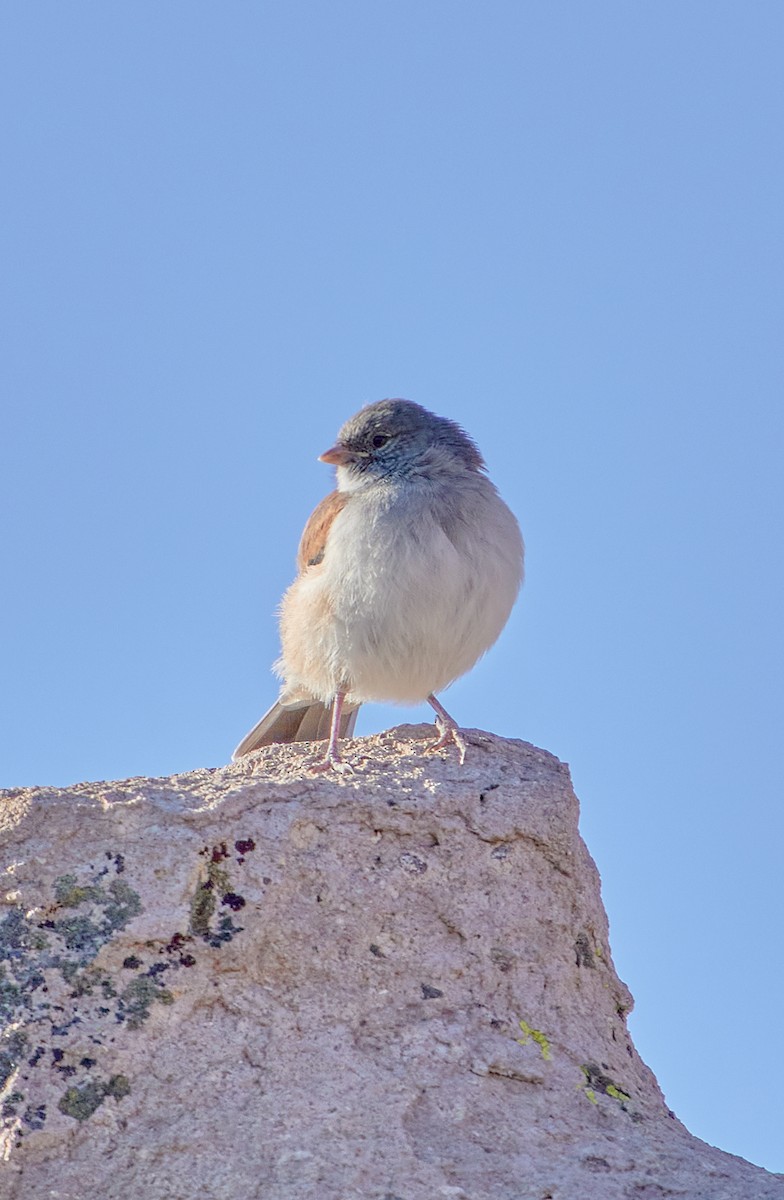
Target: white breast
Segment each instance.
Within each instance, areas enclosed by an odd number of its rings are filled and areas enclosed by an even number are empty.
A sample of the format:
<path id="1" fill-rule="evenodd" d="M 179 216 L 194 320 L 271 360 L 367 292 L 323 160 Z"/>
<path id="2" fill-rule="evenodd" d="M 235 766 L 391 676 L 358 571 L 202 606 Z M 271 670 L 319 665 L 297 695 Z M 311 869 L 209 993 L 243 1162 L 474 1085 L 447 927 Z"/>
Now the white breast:
<path id="1" fill-rule="evenodd" d="M 328 701 L 339 688 L 348 687 L 351 701 L 420 702 L 467 672 L 497 638 L 509 615 L 522 579 L 523 546 L 516 520 L 485 476 L 474 475 L 458 506 L 432 491 L 413 488 L 373 489 L 354 495 L 332 525 L 323 566 L 297 580 L 284 599 L 281 623 L 283 654 L 280 665 L 289 695 L 308 694 Z"/>

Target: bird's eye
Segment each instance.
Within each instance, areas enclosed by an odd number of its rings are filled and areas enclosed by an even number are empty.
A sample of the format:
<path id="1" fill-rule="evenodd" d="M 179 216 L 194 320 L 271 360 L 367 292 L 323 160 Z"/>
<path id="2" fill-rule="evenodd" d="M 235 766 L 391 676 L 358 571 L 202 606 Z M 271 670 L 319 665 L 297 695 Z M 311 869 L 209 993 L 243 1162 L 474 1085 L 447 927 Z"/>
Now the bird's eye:
<path id="1" fill-rule="evenodd" d="M 379 449 L 385 445 L 390 439 L 390 435 L 380 433 L 373 436 L 372 441 L 372 445 L 374 449 Z"/>

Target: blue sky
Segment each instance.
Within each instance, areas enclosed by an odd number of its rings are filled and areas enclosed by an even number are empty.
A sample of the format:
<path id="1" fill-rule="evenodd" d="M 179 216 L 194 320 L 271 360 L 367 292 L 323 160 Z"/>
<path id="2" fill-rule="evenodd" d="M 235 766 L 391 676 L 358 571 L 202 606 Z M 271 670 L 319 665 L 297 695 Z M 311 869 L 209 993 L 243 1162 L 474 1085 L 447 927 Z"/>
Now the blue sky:
<path id="1" fill-rule="evenodd" d="M 781 1125 L 782 625 L 782 214 L 782 7 L 778 2 L 412 3 L 68 3 L 6 6 L 0 19 L 0 91 L 3 105 L 2 496 L 0 783 L 9 786 L 161 774 L 220 764 L 274 695 L 275 615 L 305 518 L 332 482 L 317 458 L 345 418 L 367 401 L 399 394 L 459 420 L 475 437 L 527 537 L 529 580 L 500 644 L 446 699 L 460 722 L 536 742 L 570 762 L 582 807 L 582 830 L 601 871 L 616 964 L 637 998 L 632 1034 L 676 1112 L 699 1137 L 781 1172 Z M 373 732 L 426 711 L 363 709 L 359 732 Z"/>

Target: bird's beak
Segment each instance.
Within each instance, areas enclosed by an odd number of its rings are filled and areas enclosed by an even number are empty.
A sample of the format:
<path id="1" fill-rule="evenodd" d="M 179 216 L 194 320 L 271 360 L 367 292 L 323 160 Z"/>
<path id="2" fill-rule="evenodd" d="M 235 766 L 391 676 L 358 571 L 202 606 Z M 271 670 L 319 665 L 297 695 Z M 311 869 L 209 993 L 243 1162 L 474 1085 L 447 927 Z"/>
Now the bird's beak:
<path id="1" fill-rule="evenodd" d="M 326 463 L 337 466 L 345 466 L 354 460 L 354 457 L 348 449 L 340 444 L 335 445 L 319 456 L 319 460 Z"/>

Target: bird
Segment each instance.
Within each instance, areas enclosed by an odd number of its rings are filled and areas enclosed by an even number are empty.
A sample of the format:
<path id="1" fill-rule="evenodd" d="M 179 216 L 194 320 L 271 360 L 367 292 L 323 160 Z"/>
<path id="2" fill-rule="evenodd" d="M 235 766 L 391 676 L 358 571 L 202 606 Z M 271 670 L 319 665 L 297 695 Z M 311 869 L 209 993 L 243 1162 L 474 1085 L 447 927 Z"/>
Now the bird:
<path id="1" fill-rule="evenodd" d="M 428 750 L 456 745 L 461 766 L 467 751 L 466 737 L 436 695 L 468 671 L 495 642 L 506 623 L 524 579 L 524 545 L 518 522 L 488 477 L 485 461 L 473 439 L 455 422 L 408 400 L 395 398 L 369 403 L 342 425 L 334 445 L 318 458 L 336 468 L 336 488 L 317 505 L 304 528 L 297 555 L 298 574 L 280 602 L 281 656 L 274 668 L 283 683 L 277 700 L 234 750 L 234 761 L 268 744 L 327 739 L 326 752 L 313 771 L 352 771 L 340 752 L 340 740 L 352 735 L 359 706 L 368 702 L 415 704 L 427 701 L 434 710 L 438 738 Z"/>

